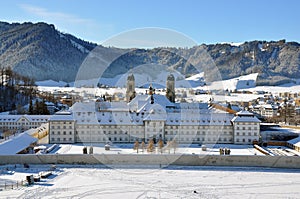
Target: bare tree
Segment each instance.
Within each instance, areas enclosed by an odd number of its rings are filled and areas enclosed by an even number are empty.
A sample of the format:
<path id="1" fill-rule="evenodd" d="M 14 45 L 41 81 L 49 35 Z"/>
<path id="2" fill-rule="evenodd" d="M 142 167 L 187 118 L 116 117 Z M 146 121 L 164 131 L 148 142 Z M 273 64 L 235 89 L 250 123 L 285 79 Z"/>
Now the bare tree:
<path id="1" fill-rule="evenodd" d="M 164 144 L 161 138 L 158 142 L 158 147 L 161 153 L 163 153 L 163 148 Z"/>
<path id="2" fill-rule="evenodd" d="M 139 147 L 139 143 L 137 139 L 134 144 L 134 150 L 138 151 L 137 152 L 138 154 Z"/>
<path id="3" fill-rule="evenodd" d="M 141 144 L 142 150 L 143 153 L 145 149 L 145 142 L 143 140 Z"/>
<path id="4" fill-rule="evenodd" d="M 147 147 L 147 152 L 153 152 L 154 150 L 154 142 L 152 138 L 151 141 L 150 139 Z"/>

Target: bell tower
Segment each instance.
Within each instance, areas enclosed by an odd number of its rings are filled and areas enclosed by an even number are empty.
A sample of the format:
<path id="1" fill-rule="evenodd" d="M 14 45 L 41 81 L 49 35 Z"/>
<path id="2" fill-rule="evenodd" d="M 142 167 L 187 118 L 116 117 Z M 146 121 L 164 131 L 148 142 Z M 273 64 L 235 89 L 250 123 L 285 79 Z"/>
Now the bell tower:
<path id="1" fill-rule="evenodd" d="M 173 75 L 171 74 L 169 74 L 167 78 L 166 85 L 166 96 L 169 100 L 169 101 L 174 103 L 175 101 L 175 79 Z"/>
<path id="2" fill-rule="evenodd" d="M 129 102 L 136 96 L 135 87 L 135 79 L 133 74 L 130 74 L 127 78 L 127 82 L 126 97 L 126 101 Z"/>

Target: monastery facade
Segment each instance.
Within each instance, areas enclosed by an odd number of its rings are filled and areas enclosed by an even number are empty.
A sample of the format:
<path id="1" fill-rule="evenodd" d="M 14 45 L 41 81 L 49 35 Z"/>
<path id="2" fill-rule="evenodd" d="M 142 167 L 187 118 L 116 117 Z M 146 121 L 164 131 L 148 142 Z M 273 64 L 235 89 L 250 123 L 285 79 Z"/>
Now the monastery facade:
<path id="1" fill-rule="evenodd" d="M 175 77 L 171 74 L 167 77 L 166 88 L 166 95 L 161 95 L 155 94 L 155 89 L 150 85 L 149 90 L 144 95 L 137 95 L 135 91 L 135 80 L 132 73 L 127 80 L 126 101 L 122 102 L 109 102 L 102 99 L 91 102 L 79 102 L 74 104 L 71 108 L 69 114 L 66 113 L 53 115 L 49 120 L 49 143 L 105 143 L 109 142 L 116 143 L 134 143 L 136 140 L 148 142 L 152 138 L 155 142 L 160 140 L 166 141 L 175 140 L 180 144 L 188 144 L 192 143 L 203 144 L 209 143 L 244 144 L 250 144 L 259 140 L 260 132 L 260 121 L 251 113 L 247 111 L 243 111 L 239 112 L 235 115 L 210 107 L 208 103 L 181 103 L 175 102 Z"/>

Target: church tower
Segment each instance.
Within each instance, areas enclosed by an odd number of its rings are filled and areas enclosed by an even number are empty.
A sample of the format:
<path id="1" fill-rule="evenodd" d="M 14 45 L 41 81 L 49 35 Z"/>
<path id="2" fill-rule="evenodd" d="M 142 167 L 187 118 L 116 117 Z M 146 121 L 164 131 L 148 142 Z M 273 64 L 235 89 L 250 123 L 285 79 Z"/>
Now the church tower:
<path id="1" fill-rule="evenodd" d="M 173 75 L 171 74 L 169 74 L 167 78 L 166 87 L 166 96 L 169 100 L 169 101 L 174 103 L 175 101 L 175 79 Z"/>
<path id="2" fill-rule="evenodd" d="M 136 96 L 135 87 L 135 79 L 133 74 L 130 74 L 127 78 L 127 84 L 126 97 L 126 101 L 129 102 Z"/>

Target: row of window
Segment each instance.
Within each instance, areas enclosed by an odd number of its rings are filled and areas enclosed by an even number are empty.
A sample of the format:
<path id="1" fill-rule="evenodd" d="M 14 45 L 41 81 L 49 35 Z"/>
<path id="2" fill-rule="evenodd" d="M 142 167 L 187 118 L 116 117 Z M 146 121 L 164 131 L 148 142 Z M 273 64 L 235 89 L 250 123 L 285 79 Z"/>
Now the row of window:
<path id="1" fill-rule="evenodd" d="M 239 128 L 241 127 L 237 126 L 236 129 L 239 130 L 246 130 L 246 127 Z M 253 128 L 249 127 L 248 126 L 247 130 L 251 130 Z M 253 129 L 253 130 L 257 130 L 257 129 L 256 125 Z"/>
<path id="2" fill-rule="evenodd" d="M 62 121 L 51 121 L 51 124 L 72 124 L 72 122 Z"/>
<path id="3" fill-rule="evenodd" d="M 258 123 L 253 123 L 249 122 L 251 123 L 247 122 L 237 122 L 238 125 L 254 125 Z"/>
<path id="4" fill-rule="evenodd" d="M 130 139 L 127 137 L 124 138 L 120 137 L 99 137 L 95 138 L 91 137 L 76 137 L 76 141 L 78 142 L 82 142 L 87 141 L 85 142 L 91 141 L 95 141 L 104 142 L 108 141 L 121 142 L 128 142 L 129 139 L 131 142 L 132 142 L 139 138 L 130 138 Z M 206 142 L 204 141 L 211 142 L 232 142 L 232 138 L 193 138 L 188 138 L 168 137 L 168 140 L 172 140 L 175 139 L 176 141 L 189 142 Z M 146 138 L 147 141 L 149 141 L 149 138 Z M 141 141 L 141 138 L 140 139 Z"/>
<path id="5" fill-rule="evenodd" d="M 72 142 L 73 139 L 71 138 L 67 138 L 69 139 L 65 138 L 60 139 L 62 138 L 58 138 L 54 139 L 56 138 L 51 138 L 52 143 L 53 142 L 58 141 L 58 142 L 62 141 L 66 142 L 67 141 Z"/>
<path id="6" fill-rule="evenodd" d="M 66 128 L 71 129 L 72 129 L 72 126 L 63 126 L 62 125 L 62 129 L 68 129 Z M 52 129 L 60 129 L 61 127 L 61 126 L 51 126 Z"/>
<path id="7" fill-rule="evenodd" d="M 238 136 L 243 135 L 241 136 L 246 136 L 246 132 L 245 134 L 245 132 L 239 133 L 241 132 L 236 132 L 237 137 Z M 253 136 L 251 135 L 256 136 L 257 136 L 257 132 L 252 133 L 250 132 L 249 131 L 247 135 L 249 136 Z"/>
<path id="8" fill-rule="evenodd" d="M 51 134 L 54 135 L 61 135 L 61 132 L 59 131 L 52 131 Z M 68 134 L 65 130 L 64 132 L 63 130 L 62 135 L 68 135 L 66 134 L 71 135 L 73 134 L 72 131 L 69 131 Z"/>
<path id="9" fill-rule="evenodd" d="M 240 140 L 238 137 L 236 140 L 237 143 L 246 143 L 246 139 L 244 138 Z M 248 143 L 252 143 L 252 139 L 248 139 Z"/>
<path id="10" fill-rule="evenodd" d="M 226 132 L 228 131 L 222 131 L 218 132 L 212 131 L 204 131 L 200 132 L 200 131 L 195 132 L 191 131 L 193 132 L 185 131 L 187 132 L 183 131 L 179 131 L 181 133 L 179 134 L 186 135 L 202 135 L 200 134 L 204 135 L 208 134 L 213 135 L 218 135 L 220 134 L 225 135 L 229 134 L 227 135 L 232 135 L 233 133 L 232 131 Z M 178 131 L 166 131 L 165 133 L 166 135 L 168 134 L 173 135 L 174 133 L 174 135 L 178 134 Z"/>
<path id="11" fill-rule="evenodd" d="M 200 137 L 196 138 L 183 138 L 175 137 L 175 139 L 177 141 L 196 142 L 194 141 L 201 142 L 199 141 L 205 142 L 205 141 L 209 142 L 213 141 L 214 142 L 232 142 L 233 139 L 232 138 L 228 138 L 224 137 L 225 138 L 219 137 L 220 138 L 212 137 L 206 137 L 198 138 Z M 169 140 L 173 140 L 174 138 L 174 137 L 168 137 L 167 139 Z"/>

